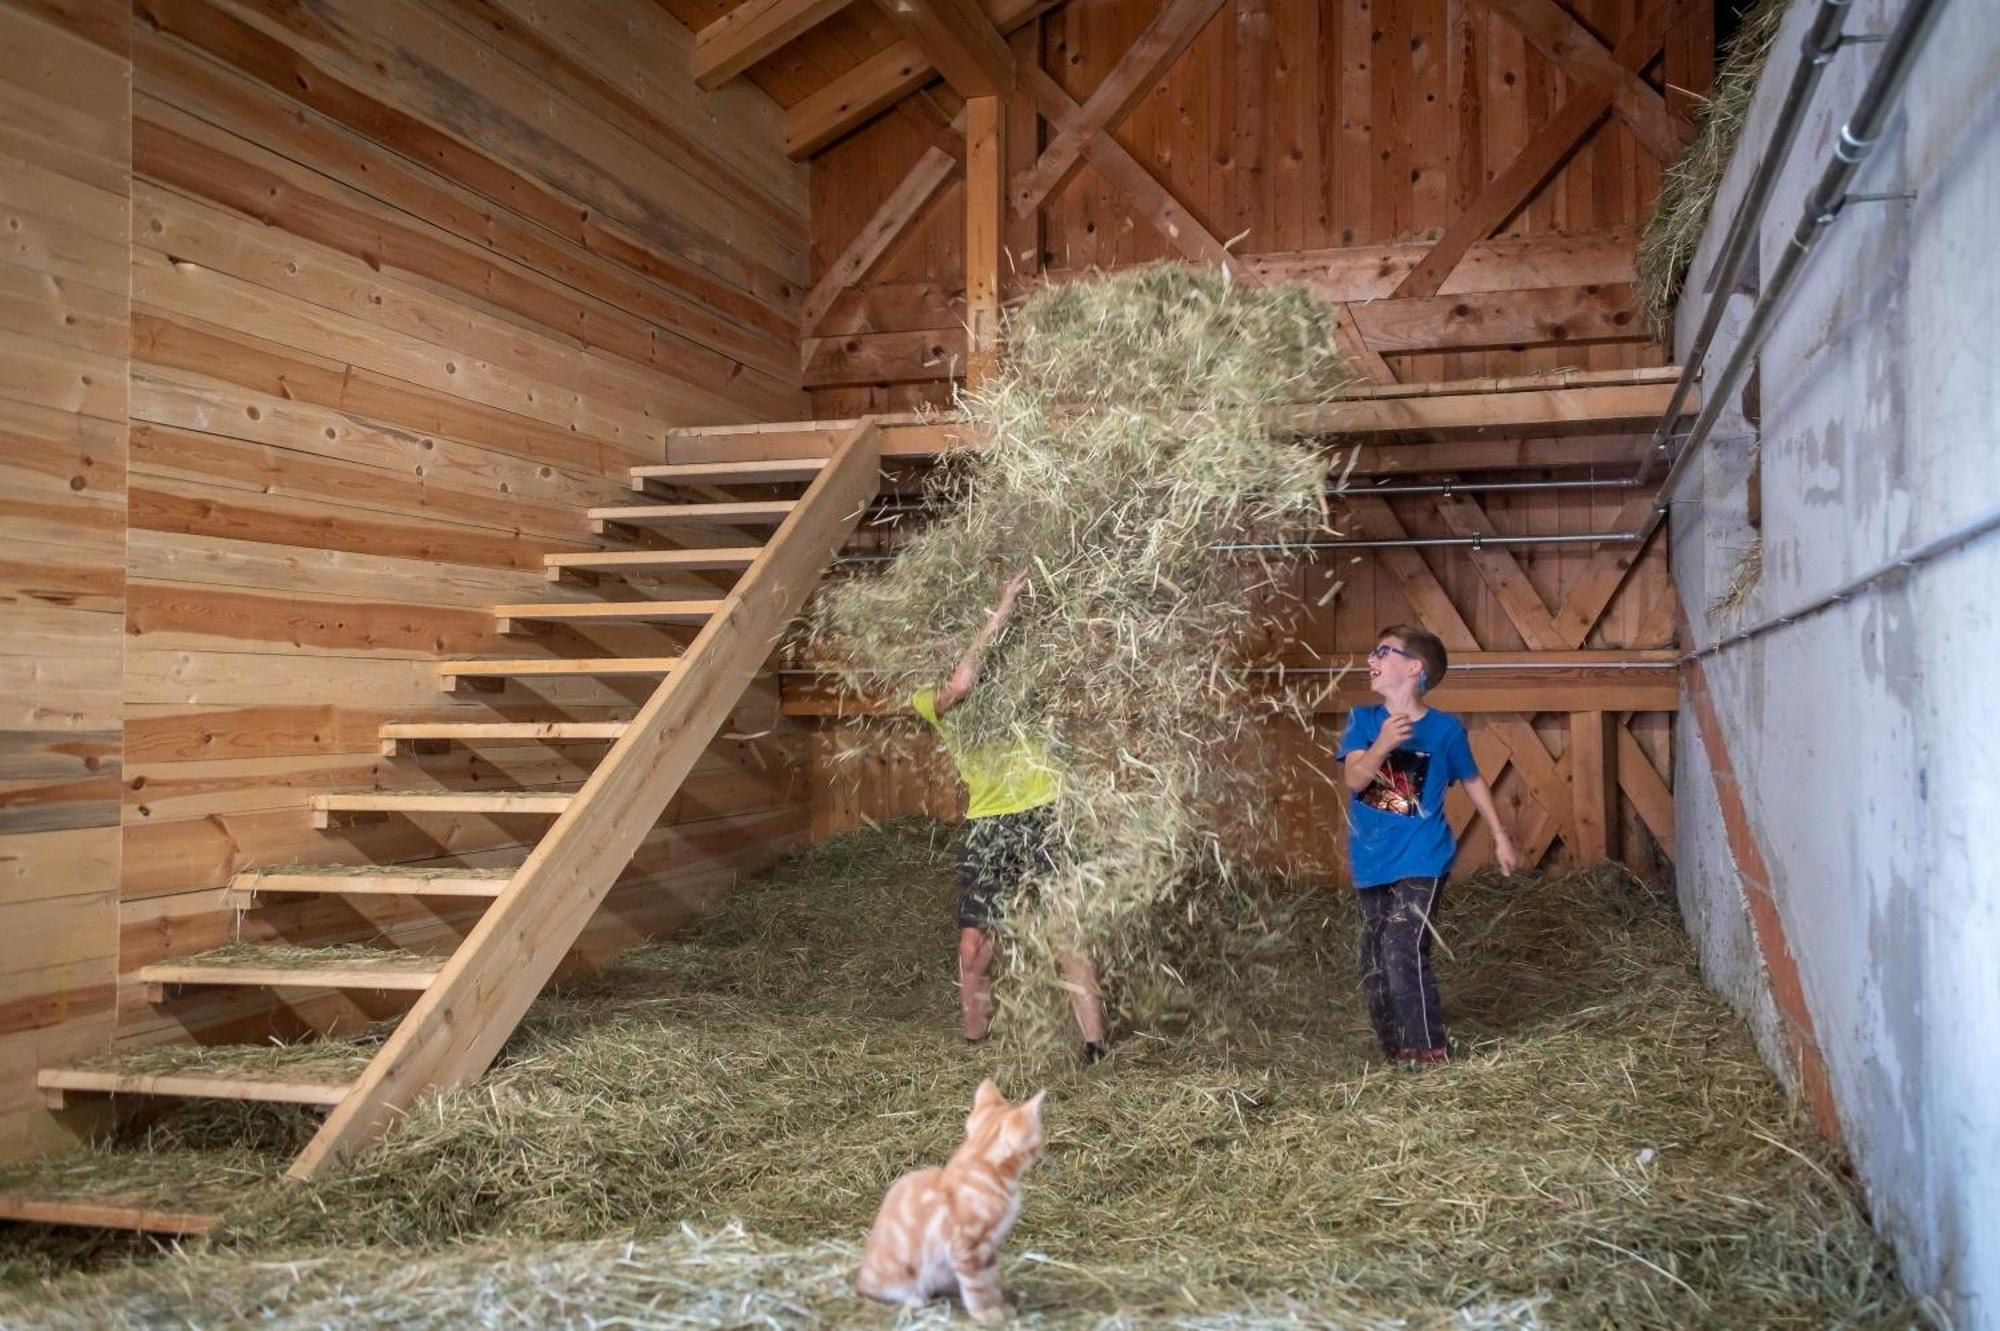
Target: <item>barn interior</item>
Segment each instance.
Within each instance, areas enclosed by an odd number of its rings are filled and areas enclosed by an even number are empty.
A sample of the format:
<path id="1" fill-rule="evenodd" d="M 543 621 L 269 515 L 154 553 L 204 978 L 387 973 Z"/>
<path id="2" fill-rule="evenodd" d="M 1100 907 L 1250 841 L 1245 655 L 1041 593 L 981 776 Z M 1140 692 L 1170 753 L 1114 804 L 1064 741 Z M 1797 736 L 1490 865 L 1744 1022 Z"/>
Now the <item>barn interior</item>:
<path id="1" fill-rule="evenodd" d="M 1974 592 L 1993 526 L 1995 279 L 1978 241 L 2000 185 L 2000 47 L 1975 5 L 1929 0 L 249 0 L 0 0 L 0 436 L 9 760 L 0 805 L 0 1319 L 19 1325 L 897 1325 L 852 1292 L 861 1235 L 888 1181 L 951 1150 L 980 1076 L 1050 1093 L 1051 1144 L 1003 1266 L 1026 1321 L 1113 1326 L 2000 1326 L 1995 938 L 1991 611 Z M 953 1031 L 951 839 L 964 791 L 930 727 L 789 629 L 940 519 L 927 479 L 995 444 L 968 396 L 1003 372 L 1024 300 L 1156 265 L 1311 294 L 1346 378 L 1284 418 L 1285 438 L 1334 462 L 1324 525 L 1278 550 L 1275 610 L 1235 647 L 1288 703 L 1258 720 L 1243 890 L 1182 982 L 1202 1003 L 1132 1030 L 1093 1068 L 1021 1041 L 968 1050 Z M 1325 776 L 1380 629 L 1423 627 L 1452 653 L 1433 704 L 1460 717 L 1525 871 L 1499 875 L 1492 829 L 1460 791 L 1446 805 L 1460 855 L 1437 942 L 1458 1056 L 1413 1076 L 1372 1051 L 1355 989 L 1345 793 Z"/>

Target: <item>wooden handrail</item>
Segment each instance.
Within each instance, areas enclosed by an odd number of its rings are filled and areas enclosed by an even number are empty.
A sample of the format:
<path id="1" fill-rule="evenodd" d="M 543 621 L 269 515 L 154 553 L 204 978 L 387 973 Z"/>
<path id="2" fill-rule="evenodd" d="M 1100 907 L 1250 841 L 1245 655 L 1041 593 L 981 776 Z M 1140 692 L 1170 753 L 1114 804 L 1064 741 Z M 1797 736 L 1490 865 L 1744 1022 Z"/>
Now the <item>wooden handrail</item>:
<path id="1" fill-rule="evenodd" d="M 488 1067 L 764 663 L 786 624 L 794 617 L 878 489 L 880 436 L 874 420 L 864 420 L 839 444 L 830 461 L 605 758 L 292 1165 L 289 1177 L 302 1181 L 349 1161 L 425 1092 L 467 1085 Z"/>

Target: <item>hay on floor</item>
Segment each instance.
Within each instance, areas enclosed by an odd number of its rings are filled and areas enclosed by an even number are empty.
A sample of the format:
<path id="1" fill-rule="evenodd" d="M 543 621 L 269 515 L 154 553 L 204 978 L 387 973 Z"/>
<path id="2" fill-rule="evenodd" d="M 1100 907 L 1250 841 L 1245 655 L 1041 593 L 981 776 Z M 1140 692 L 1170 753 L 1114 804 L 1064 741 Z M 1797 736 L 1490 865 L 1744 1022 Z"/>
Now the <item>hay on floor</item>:
<path id="1" fill-rule="evenodd" d="M 1012 1094 L 1050 1085 L 1051 1155 L 1034 1174 L 1003 1271 L 1032 1326 L 1905 1327 L 1918 1320 L 1838 1169 L 1772 1081 L 1739 1021 L 1703 986 L 1668 897 L 1620 871 L 1456 883 L 1442 915 L 1442 988 L 1465 1060 L 1428 1074 L 1391 1071 L 1371 1048 L 1350 960 L 1354 910 L 1348 891 L 1245 892 L 1260 948 L 1223 956 L 1197 978 L 1238 1015 L 1228 1030 L 1123 1040 L 1111 1060 L 1089 1071 L 955 1038 L 949 830 L 917 823 L 841 839 L 734 889 L 685 940 L 641 949 L 597 979 L 543 996 L 492 1075 L 422 1107 L 347 1174 L 301 1188 L 247 1190 L 223 1234 L 151 1263 L 98 1253 L 99 1271 L 47 1278 L 64 1258 L 22 1241 L 10 1247 L 0 1325 L 31 1327 L 465 1325 L 684 1327 L 894 1325 L 848 1291 L 860 1239 L 885 1185 L 902 1170 L 942 1159 L 958 1138 L 972 1085 L 992 1071 Z M 240 1151 L 243 1118 L 192 1105 L 150 1125 L 161 1150 Z M 263 1109 L 261 1152 L 275 1175 L 313 1120 Z"/>

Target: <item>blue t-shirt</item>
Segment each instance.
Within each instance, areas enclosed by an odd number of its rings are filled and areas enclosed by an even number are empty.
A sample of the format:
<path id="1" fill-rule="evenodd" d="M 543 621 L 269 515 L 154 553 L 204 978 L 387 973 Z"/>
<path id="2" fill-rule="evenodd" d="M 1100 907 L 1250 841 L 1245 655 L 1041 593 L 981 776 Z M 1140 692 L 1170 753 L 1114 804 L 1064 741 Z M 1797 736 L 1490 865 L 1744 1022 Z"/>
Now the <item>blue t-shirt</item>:
<path id="1" fill-rule="evenodd" d="M 1386 758 L 1379 773 L 1366 789 L 1352 794 L 1348 803 L 1352 875 L 1356 888 L 1372 888 L 1404 879 L 1440 877 L 1450 871 L 1457 848 L 1443 807 L 1449 785 L 1479 776 L 1463 724 L 1449 713 L 1431 710 L 1415 722 L 1409 738 Z M 1341 739 L 1337 758 L 1368 749 L 1379 735 L 1389 712 L 1384 705 L 1355 707 Z"/>

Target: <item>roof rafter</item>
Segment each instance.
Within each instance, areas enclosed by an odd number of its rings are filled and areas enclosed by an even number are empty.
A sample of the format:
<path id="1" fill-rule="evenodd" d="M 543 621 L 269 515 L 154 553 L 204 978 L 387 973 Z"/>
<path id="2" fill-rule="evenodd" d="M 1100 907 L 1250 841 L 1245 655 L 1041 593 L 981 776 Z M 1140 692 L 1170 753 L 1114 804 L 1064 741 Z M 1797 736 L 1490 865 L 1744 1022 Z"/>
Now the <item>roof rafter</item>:
<path id="1" fill-rule="evenodd" d="M 692 61 L 695 83 L 706 91 L 715 89 L 849 5 L 854 0 L 746 0 L 696 33 Z"/>

